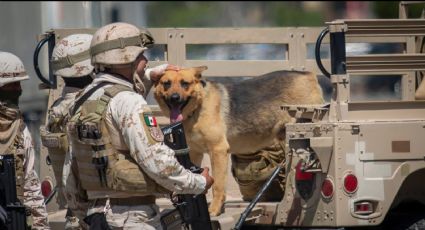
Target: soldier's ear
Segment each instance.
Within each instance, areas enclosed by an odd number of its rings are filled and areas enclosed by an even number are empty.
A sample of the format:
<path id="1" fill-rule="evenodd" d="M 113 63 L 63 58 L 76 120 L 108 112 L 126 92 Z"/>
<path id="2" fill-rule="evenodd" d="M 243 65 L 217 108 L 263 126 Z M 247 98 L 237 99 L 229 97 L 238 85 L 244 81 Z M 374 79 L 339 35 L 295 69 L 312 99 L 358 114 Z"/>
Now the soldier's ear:
<path id="1" fill-rule="evenodd" d="M 199 80 L 202 76 L 202 72 L 208 69 L 208 67 L 206 66 L 200 66 L 198 67 L 193 67 L 193 68 L 195 72 L 195 75 Z"/>
<path id="2" fill-rule="evenodd" d="M 159 84 L 160 80 L 156 81 L 152 81 L 155 88 L 158 84 Z"/>

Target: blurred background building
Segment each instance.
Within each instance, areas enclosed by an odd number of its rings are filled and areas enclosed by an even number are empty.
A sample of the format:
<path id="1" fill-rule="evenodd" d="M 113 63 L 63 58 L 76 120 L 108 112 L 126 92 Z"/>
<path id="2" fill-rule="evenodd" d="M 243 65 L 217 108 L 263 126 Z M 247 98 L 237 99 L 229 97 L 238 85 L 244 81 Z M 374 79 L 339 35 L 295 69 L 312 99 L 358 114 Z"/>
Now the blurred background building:
<path id="1" fill-rule="evenodd" d="M 137 1 L 133 2 L 92 2 L 88 1 L 72 2 L 56 2 L 52 1 L 40 2 L 16 2 L 0 1 L 0 50 L 14 53 L 22 59 L 31 79 L 22 83 L 23 91 L 20 103 L 27 123 L 33 136 L 38 154 L 39 148 L 39 126 L 44 123 L 47 101 L 47 91 L 38 90 L 39 81 L 35 74 L 33 63 L 33 55 L 37 42 L 37 36 L 52 28 L 88 28 L 99 27 L 112 22 L 122 21 L 131 23 L 138 26 L 151 28 L 158 27 L 293 27 L 314 26 L 323 27 L 325 22 L 340 18 L 398 18 L 398 2 L 328 1 L 320 2 L 316 1 L 270 2 L 265 1 L 245 2 L 152 2 Z M 231 60 L 236 51 L 217 47 L 206 52 L 214 59 Z M 347 52 L 369 52 L 374 48 L 367 45 L 358 46 L 352 49 L 347 48 Z M 47 58 L 46 49 L 40 59 L 42 72 L 47 73 Z M 414 17 L 420 14 L 422 8 L 410 10 Z M 240 54 L 240 56 L 251 56 L 249 47 L 243 48 L 247 53 Z M 262 36 L 258 34 L 252 36 Z"/>

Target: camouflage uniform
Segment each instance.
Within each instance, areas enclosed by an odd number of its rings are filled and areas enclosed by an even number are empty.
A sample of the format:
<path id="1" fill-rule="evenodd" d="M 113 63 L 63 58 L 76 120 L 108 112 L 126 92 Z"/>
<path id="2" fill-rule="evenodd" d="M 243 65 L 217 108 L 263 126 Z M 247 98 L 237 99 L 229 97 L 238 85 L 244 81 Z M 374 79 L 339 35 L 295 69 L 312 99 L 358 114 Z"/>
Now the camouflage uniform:
<path id="1" fill-rule="evenodd" d="M 78 182 L 78 171 L 77 166 L 74 162 L 70 151 L 66 151 L 66 153 L 63 164 L 63 171 L 61 181 L 61 183 L 63 187 L 63 191 L 68 207 L 72 211 L 72 215 L 66 217 L 67 219 L 65 228 L 68 229 L 78 228 L 80 227 L 84 229 L 87 228 L 85 223 L 82 221 L 86 215 L 87 209 L 87 198 L 84 190 L 83 190 Z M 63 90 L 63 95 L 54 103 L 49 111 L 47 126 L 49 132 L 66 132 L 66 127 L 65 126 L 68 115 L 69 109 L 76 96 L 81 89 L 79 88 L 65 86 Z M 62 120 L 60 127 L 53 128 L 50 124 L 52 124 L 57 120 Z"/>
<path id="2" fill-rule="evenodd" d="M 149 79 L 152 75 L 145 71 L 147 60 L 142 53 L 154 44 L 154 40 L 148 31 L 127 23 L 112 23 L 98 29 L 94 34 L 90 46 L 91 63 L 98 72 L 94 80 L 76 100 L 70 114 L 70 119 L 67 124 L 67 129 L 71 153 L 76 158 L 80 181 L 87 194 L 90 204 L 87 220 L 92 227 L 103 228 L 126 229 L 130 228 L 145 229 L 161 229 L 158 208 L 155 204 L 155 194 L 173 192 L 177 193 L 194 194 L 202 193 L 212 182 L 209 176 L 194 174 L 182 167 L 174 157 L 174 152 L 163 143 L 163 135 L 143 96 L 147 94 L 152 83 Z M 153 71 L 155 78 L 166 70 L 158 65 L 162 72 Z M 120 71 L 123 75 L 106 73 Z"/>
<path id="3" fill-rule="evenodd" d="M 23 163 L 24 180 L 23 185 L 23 196 L 21 200 L 23 204 L 30 211 L 32 219 L 27 222 L 32 226 L 33 229 L 50 229 L 48 224 L 46 208 L 44 204 L 44 198 L 41 193 L 41 188 L 40 181 L 36 172 L 34 169 L 34 159 L 35 159 L 32 139 L 30 134 L 22 119 L 13 121 L 9 120 L 0 113 L 0 124 L 10 123 L 10 127 L 6 130 L 1 130 L 0 133 L 4 134 L 8 131 L 14 128 L 19 129 L 14 136 L 6 138 L 13 141 L 11 142 L 4 142 L 6 135 L 1 135 L 0 148 L 2 152 L 7 152 L 12 151 L 19 157 L 22 151 Z M 17 173 L 17 186 L 19 186 L 19 173 Z M 22 127 L 13 127 L 13 124 L 18 124 Z M 17 164 L 21 161 L 17 160 Z M 4 107 L 0 108 L 4 110 Z M 5 151 L 7 149 L 10 151 Z"/>
<path id="4" fill-rule="evenodd" d="M 62 187 L 64 191 L 59 193 L 59 195 L 64 195 L 68 205 L 68 210 L 66 220 L 65 229 L 78 229 L 87 227 L 83 220 L 87 211 L 87 198 L 85 192 L 78 182 L 78 169 L 69 150 L 68 139 L 66 135 L 66 124 L 69 118 L 69 109 L 78 92 L 92 81 L 94 68 L 91 64 L 89 51 L 92 35 L 88 34 L 73 34 L 63 38 L 55 45 L 50 62 L 51 67 L 54 74 L 63 78 L 65 85 L 62 93 L 62 97 L 55 101 L 49 111 L 49 117 L 46 128 L 47 132 L 42 137 L 42 139 L 53 140 L 48 147 L 49 155 L 51 159 L 58 187 Z"/>
<path id="5" fill-rule="evenodd" d="M 174 152 L 161 142 L 157 140 L 158 136 L 147 129 L 141 117 L 142 114 L 150 111 L 145 99 L 141 95 L 134 92 L 125 91 L 119 93 L 109 101 L 105 116 L 106 126 L 109 131 L 113 148 L 122 151 L 128 151 L 131 156 L 144 172 L 157 183 L 165 188 L 178 194 L 198 194 L 203 192 L 207 182 L 203 176 L 194 174 L 182 167 L 176 160 L 174 156 Z M 116 198 L 128 198 L 135 197 L 133 202 L 137 203 L 137 197 L 140 193 L 129 191 L 91 191 L 87 189 L 87 194 L 91 204 L 87 215 L 90 215 L 96 212 L 104 212 L 108 223 L 110 227 L 120 229 L 124 228 L 149 229 L 161 229 L 159 218 L 159 210 L 157 205 L 153 201 L 151 204 L 135 205 L 126 204 L 122 205 L 110 203 L 105 197 Z M 85 89 L 86 92 L 101 82 L 110 82 L 132 88 L 134 86 L 131 83 L 111 74 L 99 73 L 96 77 L 92 84 Z M 100 97 L 104 94 L 104 89 L 112 86 L 106 85 L 94 92 L 87 100 L 94 100 Z M 74 142 L 71 140 L 72 153 L 86 155 L 91 154 L 79 149 L 74 148 Z M 78 162 L 79 168 L 81 170 L 80 163 Z"/>
<path id="6" fill-rule="evenodd" d="M 18 100 L 21 92 L 20 81 L 29 79 L 23 64 L 21 60 L 16 55 L 6 52 L 0 52 L 0 111 L 0 154 L 8 154 L 13 153 L 15 160 L 15 167 L 16 189 L 17 197 L 27 209 L 31 215 L 30 221 L 27 218 L 27 224 L 31 225 L 33 229 L 50 229 L 48 222 L 46 208 L 44 204 L 44 198 L 42 195 L 40 181 L 34 167 L 34 158 L 35 158 L 32 138 L 23 120 L 18 107 Z"/>

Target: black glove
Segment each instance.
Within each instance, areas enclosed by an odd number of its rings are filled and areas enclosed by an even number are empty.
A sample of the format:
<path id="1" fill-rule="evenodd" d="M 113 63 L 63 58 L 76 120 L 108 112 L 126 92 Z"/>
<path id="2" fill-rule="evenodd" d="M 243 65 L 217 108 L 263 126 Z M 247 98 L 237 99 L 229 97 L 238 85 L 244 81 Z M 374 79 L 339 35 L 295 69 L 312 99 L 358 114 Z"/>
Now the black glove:
<path id="1" fill-rule="evenodd" d="M 7 214 L 5 210 L 1 205 L 0 208 L 0 226 L 6 226 L 7 218 Z"/>
<path id="2" fill-rule="evenodd" d="M 105 214 L 103 213 L 95 213 L 93 214 L 88 216 L 84 218 L 84 220 L 89 226 L 89 230 L 111 230 L 107 223 Z"/>

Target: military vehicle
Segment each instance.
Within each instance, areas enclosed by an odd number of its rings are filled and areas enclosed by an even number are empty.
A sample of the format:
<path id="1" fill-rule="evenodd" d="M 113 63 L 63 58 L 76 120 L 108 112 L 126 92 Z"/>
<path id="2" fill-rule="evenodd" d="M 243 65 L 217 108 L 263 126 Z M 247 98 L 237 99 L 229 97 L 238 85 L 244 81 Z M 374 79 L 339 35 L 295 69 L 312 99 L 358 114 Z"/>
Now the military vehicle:
<path id="1" fill-rule="evenodd" d="M 300 122 L 287 125 L 285 147 L 286 160 L 283 169 L 286 174 L 285 192 L 280 202 L 258 202 L 243 222 L 247 228 L 297 227 L 328 228 L 377 227 L 389 229 L 425 228 L 425 205 L 425 100 L 415 99 L 415 92 L 420 84 L 424 84 L 425 58 L 424 49 L 425 19 L 406 19 L 407 6 L 418 2 L 400 2 L 400 19 L 387 19 L 337 20 L 327 23 L 326 27 L 244 28 L 149 28 L 156 41 L 155 47 L 147 53 L 151 67 L 166 62 L 182 66 L 209 66 L 204 76 L 217 81 L 257 76 L 269 72 L 283 69 L 312 71 L 319 75 L 328 103 L 319 106 L 303 105 L 283 105 L 278 109 L 287 111 Z M 232 229 L 249 203 L 241 200 L 237 185 L 231 180 L 229 184 L 228 198 L 222 215 L 212 218 L 213 226 L 217 229 Z M 48 204 L 52 226 L 63 230 L 64 202 L 54 193 L 55 181 L 48 159 L 42 168 L 43 188 L 47 200 L 54 196 L 57 200 Z M 40 42 L 35 54 L 35 62 L 42 45 L 48 43 L 49 57 L 56 41 L 72 33 L 94 33 L 95 29 L 53 29 L 40 36 Z M 40 87 L 50 89 L 48 107 L 60 95 L 63 82 L 51 74 L 46 78 L 38 71 L 43 82 Z M 168 124 L 168 119 L 164 117 L 150 94 L 148 101 L 162 124 Z M 157 203 L 164 209 L 173 207 L 166 199 L 159 199 Z M 350 50 L 358 51 L 362 47 L 370 47 L 367 51 L 359 54 Z M 42 152 L 42 160 L 48 156 L 45 148 Z M 253 54 L 251 50 L 255 50 L 266 55 Z M 321 43 L 327 43 L 330 48 L 321 47 Z M 396 49 L 380 49 L 380 47 L 396 47 Z M 247 56 L 239 55 L 245 51 Z M 371 84 L 375 86 L 367 88 Z"/>

